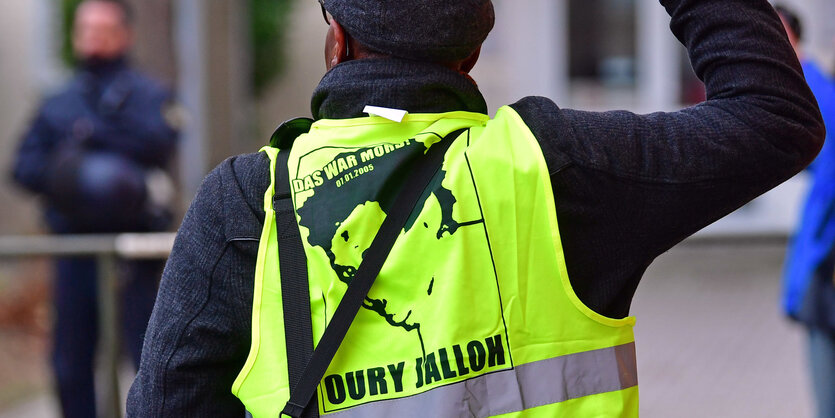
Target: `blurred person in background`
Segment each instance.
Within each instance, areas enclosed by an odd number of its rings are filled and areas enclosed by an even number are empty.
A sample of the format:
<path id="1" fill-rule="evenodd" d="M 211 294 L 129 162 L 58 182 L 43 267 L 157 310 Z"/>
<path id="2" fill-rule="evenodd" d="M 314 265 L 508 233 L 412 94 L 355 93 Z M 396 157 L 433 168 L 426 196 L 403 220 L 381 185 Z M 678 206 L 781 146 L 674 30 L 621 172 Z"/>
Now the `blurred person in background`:
<path id="1" fill-rule="evenodd" d="M 159 83 L 132 69 L 127 55 L 132 44 L 131 11 L 125 3 L 115 0 L 85 0 L 76 8 L 72 33 L 72 46 L 79 65 L 77 73 L 61 90 L 42 103 L 19 148 L 12 175 L 21 186 L 42 197 L 47 225 L 56 234 L 75 234 L 161 231 L 168 228 L 171 218 L 166 201 L 170 192 L 163 173 L 175 151 L 177 133 L 165 117 L 171 98 L 170 92 Z M 61 406 L 65 417 L 95 417 L 94 360 L 98 334 L 97 271 L 95 258 L 57 258 L 54 284 L 53 365 Z M 124 295 L 122 315 L 125 347 L 134 364 L 138 366 L 144 332 L 153 305 L 162 264 L 158 261 L 131 261 L 120 264 L 122 291 Z"/>
<path id="2" fill-rule="evenodd" d="M 528 97 L 498 109 L 493 119 L 470 73 L 496 17 L 491 0 L 323 0 L 326 73 L 312 95 L 312 119 L 296 119 L 278 127 L 269 148 L 228 159 L 207 176 L 183 221 L 165 271 L 143 349 L 142 364 L 128 396 L 129 417 L 239 416 L 276 417 L 287 405 L 295 417 L 308 404 L 305 416 L 383 417 L 516 416 L 549 417 L 632 417 L 638 414 L 637 370 L 630 307 L 638 283 L 653 260 L 682 240 L 804 169 L 819 151 L 824 135 L 820 113 L 777 15 L 766 0 L 663 0 L 673 34 L 687 47 L 694 70 L 707 87 L 707 102 L 684 110 L 640 115 L 628 112 L 592 112 L 563 109 L 546 97 Z M 358 264 L 381 255 L 368 249 L 402 189 L 414 166 L 438 155 L 444 158 L 428 186 L 414 189 L 422 196 L 404 227 L 387 229 L 400 235 L 378 276 L 341 344 L 318 340 L 333 322 L 347 288 L 358 276 Z M 309 362 L 289 360 L 315 343 L 339 348 L 324 378 L 311 376 L 315 401 L 288 404 L 289 395 L 297 393 L 292 370 Z M 312 327 L 312 338 L 285 331 L 285 320 L 292 312 L 311 315 L 294 323 Z M 281 300 L 286 286 L 296 283 L 310 296 Z M 294 255 L 284 253 L 284 237 L 300 234 Z M 284 276 L 292 262 L 290 272 L 310 272 L 309 277 Z"/>
<path id="3" fill-rule="evenodd" d="M 827 136 L 821 152 L 808 169 L 811 175 L 811 185 L 797 230 L 790 245 L 785 264 L 783 303 L 784 309 L 789 317 L 802 323 L 808 330 L 808 347 L 810 371 L 818 415 L 822 418 L 835 418 L 835 277 L 835 179 L 835 144 L 832 140 L 835 129 L 835 81 L 812 60 L 802 52 L 803 28 L 799 17 L 792 11 L 782 6 L 776 6 L 777 10 L 800 61 L 807 81 L 819 104 L 827 130 Z"/>

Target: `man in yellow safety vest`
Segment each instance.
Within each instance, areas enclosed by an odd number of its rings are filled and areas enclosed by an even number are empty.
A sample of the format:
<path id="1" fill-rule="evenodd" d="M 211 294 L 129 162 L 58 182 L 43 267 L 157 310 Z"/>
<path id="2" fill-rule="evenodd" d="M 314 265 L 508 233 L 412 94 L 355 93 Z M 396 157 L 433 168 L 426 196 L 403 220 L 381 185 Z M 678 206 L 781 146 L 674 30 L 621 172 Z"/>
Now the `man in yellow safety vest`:
<path id="1" fill-rule="evenodd" d="M 795 174 L 814 158 L 824 137 L 820 115 L 777 15 L 766 0 L 663 0 L 674 33 L 688 49 L 694 69 L 707 86 L 707 102 L 678 112 L 639 115 L 626 112 L 595 113 L 563 109 L 544 97 L 526 97 L 489 117 L 486 103 L 470 75 L 495 18 L 490 0 L 323 0 L 322 7 L 328 27 L 325 49 L 327 72 L 312 96 L 313 119 L 292 121 L 280 127 L 262 152 L 228 159 L 207 177 L 180 229 L 147 334 L 140 373 L 131 390 L 128 408 L 131 416 L 295 416 L 374 417 L 405 416 L 636 416 L 638 393 L 630 301 L 642 274 L 653 259 L 686 237 Z M 316 351 L 298 358 L 296 346 Z M 342 314 L 352 302 L 356 308 L 349 317 Z"/>

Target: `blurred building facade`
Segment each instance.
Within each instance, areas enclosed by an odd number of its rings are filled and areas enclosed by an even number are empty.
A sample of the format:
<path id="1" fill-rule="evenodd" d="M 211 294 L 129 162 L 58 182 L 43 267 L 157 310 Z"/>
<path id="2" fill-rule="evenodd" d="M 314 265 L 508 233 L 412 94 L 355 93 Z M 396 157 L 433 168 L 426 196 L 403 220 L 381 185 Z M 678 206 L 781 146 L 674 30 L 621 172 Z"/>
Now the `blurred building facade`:
<path id="1" fill-rule="evenodd" d="M 495 0 L 498 24 L 483 48 L 482 58 L 473 73 L 486 97 L 491 112 L 526 95 L 547 95 L 561 106 L 593 110 L 626 109 L 641 113 L 676 109 L 702 100 L 703 88 L 690 70 L 684 50 L 668 30 L 669 18 L 656 0 Z M 309 115 L 310 94 L 324 72 L 323 43 L 326 29 L 317 4 L 311 0 L 292 0 L 292 16 L 286 29 L 287 61 L 285 73 L 255 100 L 246 84 L 251 60 L 248 43 L 246 2 L 226 0 L 208 2 L 201 0 L 131 0 L 137 11 L 136 60 L 140 67 L 163 79 L 176 84 L 180 99 L 187 110 L 179 167 L 184 202 L 189 201 L 206 172 L 225 157 L 236 153 L 257 151 L 276 124 L 292 117 Z M 0 113 L 0 173 L 6 173 L 17 142 L 41 95 L 58 85 L 68 72 L 58 58 L 60 35 L 57 0 L 7 0 L 0 4 Z M 706 233 L 786 234 L 793 226 L 805 183 L 802 175 L 709 228 Z M 797 10 L 807 27 L 806 52 L 832 71 L 835 59 L 835 3 L 830 0 L 786 0 L 781 2 Z M 0 183 L 0 233 L 25 233 L 37 230 L 37 212 L 31 199 L 14 190 L 4 174 Z"/>

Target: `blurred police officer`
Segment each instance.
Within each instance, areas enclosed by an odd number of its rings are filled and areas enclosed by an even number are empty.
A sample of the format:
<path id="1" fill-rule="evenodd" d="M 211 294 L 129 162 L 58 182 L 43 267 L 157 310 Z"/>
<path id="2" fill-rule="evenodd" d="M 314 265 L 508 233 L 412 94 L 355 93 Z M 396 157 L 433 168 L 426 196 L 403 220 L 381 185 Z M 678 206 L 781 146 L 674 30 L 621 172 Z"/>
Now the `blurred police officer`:
<path id="1" fill-rule="evenodd" d="M 177 133 L 166 121 L 170 93 L 158 83 L 131 69 L 127 54 L 132 42 L 131 11 L 123 2 L 115 0 L 84 0 L 76 10 L 71 42 L 80 68 L 72 80 L 56 94 L 45 100 L 24 137 L 14 167 L 14 180 L 44 199 L 46 221 L 53 232 L 62 234 L 158 231 L 167 227 L 170 216 L 147 184 L 152 172 L 158 172 L 167 165 L 175 149 Z M 93 258 L 63 258 L 57 260 L 54 293 L 55 312 L 53 362 L 62 409 L 66 417 L 95 417 L 93 364 L 97 337 L 96 266 Z M 126 346 L 134 362 L 138 364 L 144 330 L 152 308 L 161 262 L 130 262 L 123 265 L 123 317 Z"/>

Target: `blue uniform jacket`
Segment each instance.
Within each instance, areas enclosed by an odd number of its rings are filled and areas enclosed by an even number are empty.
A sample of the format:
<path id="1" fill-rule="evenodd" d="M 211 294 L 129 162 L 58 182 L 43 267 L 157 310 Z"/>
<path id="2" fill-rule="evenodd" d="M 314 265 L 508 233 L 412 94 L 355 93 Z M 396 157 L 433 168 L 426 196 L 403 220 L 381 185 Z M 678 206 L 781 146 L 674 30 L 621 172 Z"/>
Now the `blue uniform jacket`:
<path id="1" fill-rule="evenodd" d="M 807 81 L 818 102 L 828 133 L 822 150 L 809 168 L 812 177 L 812 181 L 799 224 L 786 260 L 783 303 L 786 313 L 792 317 L 814 326 L 826 326 L 835 330 L 835 286 L 833 286 L 833 270 L 835 254 L 835 144 L 832 132 L 835 127 L 835 82 L 825 74 L 813 63 L 807 60 L 802 65 Z"/>

